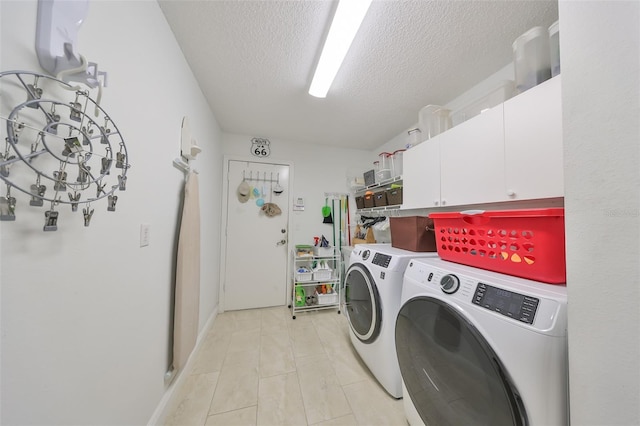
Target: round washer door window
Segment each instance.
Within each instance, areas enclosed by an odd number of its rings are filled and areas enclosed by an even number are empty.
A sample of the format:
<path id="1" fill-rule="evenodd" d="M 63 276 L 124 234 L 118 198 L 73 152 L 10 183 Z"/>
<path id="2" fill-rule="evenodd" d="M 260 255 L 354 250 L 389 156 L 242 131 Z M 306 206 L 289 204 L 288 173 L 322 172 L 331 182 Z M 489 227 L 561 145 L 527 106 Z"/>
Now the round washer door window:
<path id="1" fill-rule="evenodd" d="M 367 268 L 363 264 L 357 263 L 353 263 L 349 268 L 346 274 L 345 281 L 345 299 L 346 311 L 350 326 L 357 338 L 366 344 L 375 341 L 380 332 L 381 316 L 381 310 L 377 288 L 373 279 Z"/>
<path id="2" fill-rule="evenodd" d="M 473 324 L 445 302 L 431 297 L 416 297 L 406 302 L 400 310 L 396 324 L 396 349 L 403 380 L 412 402 L 426 425 L 453 426 L 464 425 L 485 426 L 506 425 L 528 425 L 524 404 L 497 355 Z"/>

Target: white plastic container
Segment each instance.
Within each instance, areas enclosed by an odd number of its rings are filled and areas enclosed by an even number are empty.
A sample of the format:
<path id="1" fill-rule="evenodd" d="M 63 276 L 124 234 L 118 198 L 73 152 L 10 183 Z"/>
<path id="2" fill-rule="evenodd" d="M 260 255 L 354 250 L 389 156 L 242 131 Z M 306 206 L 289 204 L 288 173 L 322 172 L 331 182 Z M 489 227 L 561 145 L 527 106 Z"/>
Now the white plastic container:
<path id="1" fill-rule="evenodd" d="M 406 145 L 405 145 L 407 149 L 408 149 L 419 144 L 423 141 L 421 132 L 420 128 L 414 128 L 409 130 L 408 131 L 408 141 Z"/>
<path id="2" fill-rule="evenodd" d="M 330 269 L 319 269 L 321 270 L 314 271 L 313 274 L 313 280 L 315 281 L 319 281 L 330 280 L 332 277 L 332 270 Z"/>
<path id="3" fill-rule="evenodd" d="M 323 305 L 334 304 L 338 303 L 339 299 L 338 298 L 338 293 L 336 292 L 332 289 L 330 293 L 323 294 L 316 291 L 315 294 L 318 305 Z"/>
<path id="4" fill-rule="evenodd" d="M 296 281 L 300 282 L 304 282 L 311 281 L 312 279 L 313 273 L 310 271 L 306 272 L 296 272 Z"/>
<path id="5" fill-rule="evenodd" d="M 314 246 L 313 248 L 314 256 L 320 257 L 324 257 L 333 256 L 334 254 L 334 250 L 332 246 L 328 247 L 326 247 Z"/>
<path id="6" fill-rule="evenodd" d="M 451 117 L 452 125 L 455 126 L 471 118 L 480 114 L 486 110 L 490 109 L 506 101 L 515 95 L 515 83 L 511 80 L 505 80 L 485 95 L 452 112 Z"/>
<path id="7" fill-rule="evenodd" d="M 542 27 L 534 27 L 516 39 L 513 46 L 516 86 L 516 90 L 521 93 L 545 81 L 551 77 L 550 51 L 549 42 L 549 34 L 548 30 Z"/>
<path id="8" fill-rule="evenodd" d="M 379 153 L 379 169 L 376 174 L 376 182 L 380 182 L 392 178 L 392 172 L 391 153 L 385 152 Z"/>
<path id="9" fill-rule="evenodd" d="M 419 127 L 421 131 L 421 135 L 423 140 L 429 139 L 451 128 L 452 127 L 450 115 L 450 111 L 440 106 L 434 105 L 427 105 L 420 110 L 419 115 Z"/>
<path id="10" fill-rule="evenodd" d="M 406 149 L 400 149 L 393 152 L 391 157 L 392 161 L 392 177 L 397 177 L 402 176 L 403 170 L 403 156 Z"/>
<path id="11" fill-rule="evenodd" d="M 557 21 L 549 27 L 549 28 L 550 56 L 551 76 L 554 77 L 560 74 L 560 63 L 559 40 L 559 22 Z"/>

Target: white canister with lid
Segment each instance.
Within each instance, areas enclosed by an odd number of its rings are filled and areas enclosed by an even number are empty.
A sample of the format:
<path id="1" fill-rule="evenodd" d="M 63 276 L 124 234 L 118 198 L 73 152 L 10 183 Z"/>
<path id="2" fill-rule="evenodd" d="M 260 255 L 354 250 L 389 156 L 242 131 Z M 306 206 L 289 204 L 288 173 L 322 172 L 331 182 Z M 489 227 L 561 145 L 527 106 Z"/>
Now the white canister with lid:
<path id="1" fill-rule="evenodd" d="M 452 127 L 451 123 L 450 110 L 449 110 L 437 105 L 427 105 L 420 110 L 419 115 L 419 127 L 421 131 L 421 135 L 423 140 L 429 139 L 451 128 Z"/>
<path id="2" fill-rule="evenodd" d="M 391 156 L 392 162 L 392 177 L 401 177 L 403 172 L 403 156 L 406 149 L 400 149 L 393 152 Z"/>
<path id="3" fill-rule="evenodd" d="M 550 55 L 551 77 L 554 77 L 560 73 L 561 66 L 560 65 L 559 38 L 559 21 L 555 21 L 549 28 Z"/>
<path id="4" fill-rule="evenodd" d="M 415 128 L 408 130 L 408 142 L 405 147 L 407 148 L 407 149 L 417 145 L 422 142 L 422 136 L 420 128 Z"/>
<path id="5" fill-rule="evenodd" d="M 550 53 L 549 40 L 549 33 L 547 29 L 542 27 L 533 27 L 516 39 L 512 46 L 513 50 L 515 71 L 516 89 L 519 94 L 547 80 L 551 77 Z"/>
<path id="6" fill-rule="evenodd" d="M 392 154 L 387 152 L 383 152 L 379 154 L 379 170 L 376 175 L 377 181 L 378 182 L 391 178 L 392 171 L 391 168 L 391 158 L 390 158 Z"/>

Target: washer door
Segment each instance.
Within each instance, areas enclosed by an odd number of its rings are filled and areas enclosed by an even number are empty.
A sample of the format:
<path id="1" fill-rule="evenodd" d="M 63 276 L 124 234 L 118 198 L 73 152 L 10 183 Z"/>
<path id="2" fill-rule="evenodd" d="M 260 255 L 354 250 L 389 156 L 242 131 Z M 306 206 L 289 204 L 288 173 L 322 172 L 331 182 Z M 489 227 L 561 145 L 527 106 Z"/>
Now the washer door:
<path id="1" fill-rule="evenodd" d="M 353 263 L 349 268 L 346 274 L 345 281 L 345 309 L 350 326 L 357 338 L 366 344 L 375 341 L 380 332 L 381 318 L 381 310 L 379 294 L 374 280 L 366 266 L 360 263 Z"/>
<path id="2" fill-rule="evenodd" d="M 426 425 L 488 425 L 529 425 L 522 400 L 497 355 L 477 329 L 467 319 L 445 302 L 431 297 L 416 297 L 406 302 L 400 310 L 396 323 L 396 350 L 403 379 L 411 400 Z"/>

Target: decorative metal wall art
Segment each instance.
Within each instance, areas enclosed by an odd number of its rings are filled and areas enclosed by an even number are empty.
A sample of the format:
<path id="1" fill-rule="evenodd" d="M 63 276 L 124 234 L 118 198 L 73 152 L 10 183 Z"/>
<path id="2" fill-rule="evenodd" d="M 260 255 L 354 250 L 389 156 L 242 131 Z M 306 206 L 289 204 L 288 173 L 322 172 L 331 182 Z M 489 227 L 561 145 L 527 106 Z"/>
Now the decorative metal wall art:
<path id="1" fill-rule="evenodd" d="M 0 117 L 7 125 L 0 127 L 0 135 L 5 143 L 0 148 L 0 178 L 5 182 L 5 192 L 0 197 L 0 221 L 14 221 L 23 207 L 15 198 L 16 192 L 23 192 L 29 196 L 28 206 L 43 209 L 44 231 L 57 231 L 60 205 L 69 204 L 71 212 L 77 212 L 80 204 L 82 208 L 84 225 L 89 226 L 94 210 L 91 205 L 104 198 L 108 200 L 107 211 L 115 211 L 118 199 L 117 192 L 126 190 L 128 170 L 131 166 L 124 140 L 118 128 L 108 114 L 89 96 L 89 92 L 50 76 L 27 71 L 0 72 Z"/>

